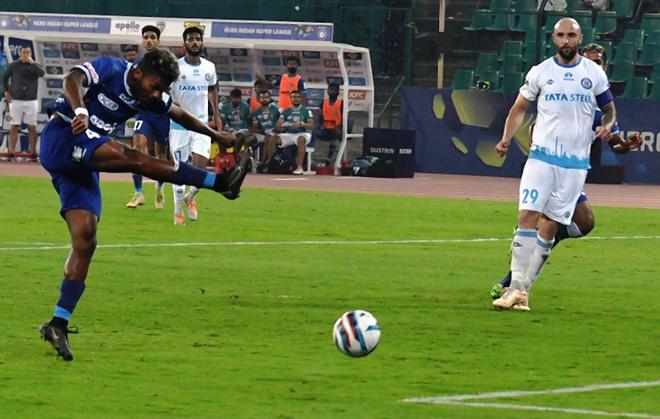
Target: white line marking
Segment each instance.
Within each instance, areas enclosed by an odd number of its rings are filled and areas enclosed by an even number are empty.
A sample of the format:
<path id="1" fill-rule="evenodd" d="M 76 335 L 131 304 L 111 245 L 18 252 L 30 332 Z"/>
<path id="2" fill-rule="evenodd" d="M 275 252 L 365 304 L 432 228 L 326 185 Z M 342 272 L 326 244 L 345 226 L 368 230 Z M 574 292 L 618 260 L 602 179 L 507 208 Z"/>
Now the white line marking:
<path id="1" fill-rule="evenodd" d="M 556 412 L 570 414 L 578 414 L 600 416 L 629 417 L 634 418 L 660 419 L 660 416 L 642 413 L 610 412 L 594 410 L 567 408 L 557 408 L 542 406 L 499 403 L 460 402 L 450 402 L 442 404 L 452 405 L 474 407 L 480 407 L 506 409 L 551 412 Z"/>
<path id="2" fill-rule="evenodd" d="M 431 403 L 442 403 L 478 399 L 507 398 L 554 394 L 569 394 L 585 392 L 591 392 L 610 389 L 639 388 L 660 386 L 660 380 L 656 381 L 629 382 L 623 383 L 600 384 L 578 387 L 572 387 L 544 390 L 522 391 L 508 391 L 448 396 L 426 397 L 405 399 L 404 402 Z"/>
<path id="3" fill-rule="evenodd" d="M 403 402 L 466 406 L 467 407 L 481 407 L 507 409 L 558 412 L 602 416 L 610 416 L 660 419 L 660 416 L 643 413 L 611 412 L 594 410 L 527 405 L 504 403 L 470 402 L 464 400 L 483 399 L 510 398 L 554 394 L 570 394 L 614 389 L 643 388 L 660 386 L 660 380 L 656 381 L 646 381 L 590 385 L 579 387 L 571 387 L 543 390 L 521 391 L 508 391 L 431 397 L 421 397 L 404 399 Z"/>
<path id="4" fill-rule="evenodd" d="M 190 242 L 168 243 L 135 243 L 101 244 L 96 248 L 147 248 L 170 247 L 201 247 L 224 246 L 244 246 L 301 245 L 384 245 L 427 244 L 450 244 L 496 242 L 507 242 L 512 238 L 476 238 L 474 239 L 421 239 L 399 240 L 364 240 L 360 241 L 338 240 L 271 241 L 238 241 L 216 242 Z M 0 247 L 0 251 L 43 250 L 53 250 L 70 249 L 70 244 L 48 244 L 42 245 L 38 242 L 33 242 L 32 246 L 12 247 Z M 584 237 L 579 240 L 587 240 L 659 240 L 660 236 L 616 236 L 614 237 Z M 16 242 L 5 242 L 0 245 L 14 244 Z"/>

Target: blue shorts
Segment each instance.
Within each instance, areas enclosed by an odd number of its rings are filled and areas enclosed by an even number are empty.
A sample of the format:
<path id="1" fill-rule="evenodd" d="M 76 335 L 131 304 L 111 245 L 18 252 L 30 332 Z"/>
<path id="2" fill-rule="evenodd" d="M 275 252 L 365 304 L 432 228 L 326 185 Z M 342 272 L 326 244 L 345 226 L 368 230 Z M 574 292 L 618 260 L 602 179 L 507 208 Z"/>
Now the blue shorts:
<path id="1" fill-rule="evenodd" d="M 139 134 L 143 135 L 148 139 L 156 142 L 160 144 L 168 144 L 168 139 L 170 127 L 170 119 L 168 114 L 160 115 L 146 112 L 136 116 L 134 134 Z"/>
<path id="2" fill-rule="evenodd" d="M 62 217 L 70 209 L 85 209 L 100 217 L 102 203 L 100 190 L 99 173 L 89 167 L 94 151 L 111 138 L 89 130 L 75 136 L 71 130 L 71 126 L 60 118 L 55 118 L 48 123 L 42 131 L 40 138 L 40 160 L 42 165 L 51 175 L 53 184 L 60 198 L 61 204 L 60 213 Z"/>
<path id="3" fill-rule="evenodd" d="M 587 195 L 583 192 L 581 192 L 577 201 L 577 203 L 576 205 L 582 202 L 584 202 L 588 200 Z"/>

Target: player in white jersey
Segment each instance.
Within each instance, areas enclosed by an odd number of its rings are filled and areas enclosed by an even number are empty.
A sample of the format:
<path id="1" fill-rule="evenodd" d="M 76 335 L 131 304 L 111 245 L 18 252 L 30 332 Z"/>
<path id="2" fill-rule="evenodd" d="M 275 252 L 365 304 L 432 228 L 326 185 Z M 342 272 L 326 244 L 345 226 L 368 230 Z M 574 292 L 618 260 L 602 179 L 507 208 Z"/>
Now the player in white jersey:
<path id="1" fill-rule="evenodd" d="M 178 105 L 192 114 L 204 123 L 208 124 L 208 105 L 210 101 L 216 127 L 222 127 L 218 109 L 218 98 L 216 73 L 214 64 L 200 56 L 203 50 L 203 28 L 192 26 L 184 29 L 183 36 L 186 55 L 178 60 L 180 74 L 178 79 L 172 86 L 171 90 L 173 101 Z M 172 121 L 170 125 L 170 146 L 173 157 L 176 161 L 182 161 L 186 162 L 191 159 L 194 166 L 205 169 L 210 155 L 210 137 L 187 130 L 180 125 Z M 186 194 L 184 185 L 173 185 L 174 199 L 174 224 L 179 225 L 185 225 L 185 219 L 183 213 L 183 205 L 185 204 L 188 217 L 191 221 L 197 220 L 198 216 L 195 197 L 199 189 L 192 186 Z M 225 132 L 224 135 L 232 136 Z"/>
<path id="2" fill-rule="evenodd" d="M 508 115 L 501 141 L 496 146 L 496 151 L 503 156 L 507 153 L 511 139 L 520 126 L 527 111 L 533 101 L 537 100 L 537 116 L 529 156 L 524 168 L 520 186 L 518 226 L 513 240 L 511 261 L 512 281 L 504 295 L 493 302 L 495 308 L 529 310 L 528 294 L 550 253 L 559 224 L 570 225 L 576 203 L 584 185 L 589 164 L 590 147 L 593 136 L 592 126 L 596 109 L 600 108 L 603 112 L 602 124 L 595 129 L 595 137 L 608 142 L 616 119 L 616 113 L 606 74 L 597 64 L 579 55 L 578 49 L 583 37 L 579 24 L 573 18 L 563 18 L 554 26 L 553 39 L 558 53 L 530 70 L 515 102 Z"/>

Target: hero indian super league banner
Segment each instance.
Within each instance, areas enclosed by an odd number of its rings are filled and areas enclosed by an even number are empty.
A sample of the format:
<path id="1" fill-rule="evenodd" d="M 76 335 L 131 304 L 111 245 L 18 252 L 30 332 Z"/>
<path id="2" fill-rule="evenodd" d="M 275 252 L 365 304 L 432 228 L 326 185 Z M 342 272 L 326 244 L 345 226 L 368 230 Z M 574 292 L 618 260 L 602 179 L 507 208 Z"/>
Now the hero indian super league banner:
<path id="1" fill-rule="evenodd" d="M 500 158 L 496 153 L 494 147 L 501 137 L 506 116 L 517 95 L 471 90 L 404 88 L 401 94 L 401 128 L 416 129 L 416 171 L 421 172 L 510 177 L 520 177 L 529 148 L 529 126 L 534 122 L 536 111 L 535 102 L 514 137 L 507 158 Z M 660 184 L 660 122 L 657 118 L 658 102 L 649 100 L 615 99 L 618 121 L 623 137 L 639 131 L 645 141 L 639 150 L 622 155 L 613 154 L 606 146 L 602 148 L 601 165 L 624 165 L 624 182 Z"/>
<path id="2" fill-rule="evenodd" d="M 5 14 L 0 14 L 0 30 L 16 30 L 39 31 L 72 32 L 110 33 L 110 18 L 103 18 L 76 16 L 55 15 Z"/>
<path id="3" fill-rule="evenodd" d="M 264 22 L 218 21 L 212 23 L 211 36 L 215 38 L 267 39 L 292 40 L 323 41 L 332 42 L 333 34 L 333 25 L 329 24 L 308 23 Z"/>

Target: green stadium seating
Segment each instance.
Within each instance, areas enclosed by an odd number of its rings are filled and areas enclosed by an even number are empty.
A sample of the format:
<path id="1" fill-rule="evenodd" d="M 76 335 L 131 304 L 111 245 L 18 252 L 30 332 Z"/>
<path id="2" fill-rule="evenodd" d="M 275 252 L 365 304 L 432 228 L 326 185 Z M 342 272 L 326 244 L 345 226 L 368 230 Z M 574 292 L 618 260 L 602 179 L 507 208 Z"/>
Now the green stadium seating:
<path id="1" fill-rule="evenodd" d="M 612 8 L 617 14 L 617 19 L 621 20 L 622 19 L 629 19 L 633 16 L 634 8 L 636 4 L 636 0 L 612 0 Z"/>
<path id="2" fill-rule="evenodd" d="M 653 66 L 656 62 L 660 62 L 660 44 L 646 42 L 640 54 L 639 59 L 635 63 L 636 65 L 641 66 Z"/>
<path id="3" fill-rule="evenodd" d="M 510 10 L 511 0 L 491 0 L 489 8 L 491 11 L 498 12 L 507 12 Z"/>
<path id="4" fill-rule="evenodd" d="M 535 12 L 537 7 L 537 0 L 517 0 L 512 8 L 514 12 L 518 13 Z"/>
<path id="5" fill-rule="evenodd" d="M 660 13 L 647 13 L 643 15 L 640 28 L 647 33 L 655 31 L 660 31 Z"/>
<path id="6" fill-rule="evenodd" d="M 653 69 L 651 75 L 651 82 L 653 83 L 660 82 L 660 62 L 656 62 L 653 67 Z"/>
<path id="7" fill-rule="evenodd" d="M 616 12 L 612 11 L 602 11 L 598 12 L 594 26 L 595 33 L 599 35 L 606 35 L 615 33 L 617 28 L 617 17 Z"/>
<path id="8" fill-rule="evenodd" d="M 491 10 L 485 9 L 476 9 L 473 14 L 470 25 L 464 27 L 465 30 L 470 31 L 478 31 L 483 30 L 490 25 L 493 19 L 493 14 Z"/>
<path id="9" fill-rule="evenodd" d="M 645 37 L 645 32 L 640 29 L 627 29 L 622 40 L 621 40 L 620 44 L 632 44 L 639 50 L 641 50 L 643 46 Z"/>
<path id="10" fill-rule="evenodd" d="M 545 46 L 543 43 L 541 49 L 540 53 L 537 59 L 537 52 L 535 46 L 537 45 L 534 43 L 530 43 L 525 45 L 525 50 L 522 59 L 526 66 L 528 68 L 536 64 L 546 58 Z"/>
<path id="11" fill-rule="evenodd" d="M 583 0 L 566 0 L 567 5 L 566 12 L 568 15 L 572 15 L 576 10 L 579 6 L 582 1 Z"/>
<path id="12" fill-rule="evenodd" d="M 554 27 L 557 22 L 561 19 L 567 16 L 565 12 L 549 11 L 548 10 L 546 17 L 546 22 L 544 27 L 546 32 L 549 33 L 553 32 Z"/>
<path id="13" fill-rule="evenodd" d="M 595 29 L 592 27 L 588 27 L 584 29 L 583 30 L 583 40 L 582 44 L 585 45 L 594 42 L 596 38 L 595 33 Z"/>
<path id="14" fill-rule="evenodd" d="M 522 71 L 522 55 L 518 54 L 508 54 L 503 56 L 502 63 L 502 71 L 506 73 L 509 72 L 518 72 Z"/>
<path id="15" fill-rule="evenodd" d="M 571 15 L 578 23 L 583 33 L 587 30 L 591 30 L 593 26 L 592 19 L 592 12 L 585 10 L 575 10 Z"/>
<path id="16" fill-rule="evenodd" d="M 510 93 L 517 92 L 522 85 L 524 81 L 524 73 L 520 72 L 505 72 L 501 85 L 499 88 L 499 90 L 506 93 Z"/>
<path id="17" fill-rule="evenodd" d="M 647 95 L 648 80 L 647 77 L 640 77 L 636 76 L 629 80 L 626 84 L 624 92 L 620 97 L 623 98 L 633 98 L 631 99 L 645 98 Z"/>
<path id="18" fill-rule="evenodd" d="M 528 32 L 531 30 L 536 30 L 538 23 L 538 15 L 534 12 L 528 12 L 515 15 L 509 19 L 509 30 L 516 32 Z"/>
<path id="19" fill-rule="evenodd" d="M 613 50 L 612 41 L 608 40 L 598 40 L 596 43 L 600 45 L 604 48 L 606 55 L 608 64 L 612 59 L 613 57 Z"/>
<path id="20" fill-rule="evenodd" d="M 651 91 L 647 97 L 645 98 L 647 99 L 660 101 L 660 80 L 655 82 L 652 85 Z"/>
<path id="21" fill-rule="evenodd" d="M 660 44 L 660 30 L 656 31 L 648 32 L 646 32 L 646 35 L 645 44 L 649 43 L 654 44 Z"/>
<path id="22" fill-rule="evenodd" d="M 490 84 L 490 90 L 498 90 L 500 82 L 500 72 L 496 70 L 490 70 L 486 71 L 483 71 L 477 75 L 477 83 L 482 82 L 486 82 Z"/>
<path id="23" fill-rule="evenodd" d="M 523 50 L 523 45 L 522 41 L 504 41 L 503 46 L 502 44 L 501 55 L 503 56 L 511 54 L 516 54 L 521 55 Z"/>
<path id="24" fill-rule="evenodd" d="M 498 63 L 498 58 L 496 53 L 480 53 L 477 60 L 475 67 L 475 72 L 478 76 L 482 72 L 487 71 L 496 70 Z"/>
<path id="25" fill-rule="evenodd" d="M 485 28 L 486 30 L 491 31 L 506 31 L 509 26 L 509 17 L 514 15 L 507 11 L 493 11 L 493 19 L 490 25 Z"/>
<path id="26" fill-rule="evenodd" d="M 634 63 L 627 61 L 623 61 L 614 65 L 614 66 L 609 78 L 611 83 L 625 83 L 629 81 L 634 75 Z"/>
<path id="27" fill-rule="evenodd" d="M 466 90 L 470 89 L 474 87 L 474 71 L 469 69 L 458 69 L 454 75 L 452 82 L 451 88 L 455 90 Z"/>
<path id="28" fill-rule="evenodd" d="M 632 63 L 636 61 L 638 52 L 636 46 L 633 44 L 625 43 L 621 43 L 616 47 L 614 58 L 609 62 L 612 64 L 618 64 L 622 62 L 628 62 Z"/>

